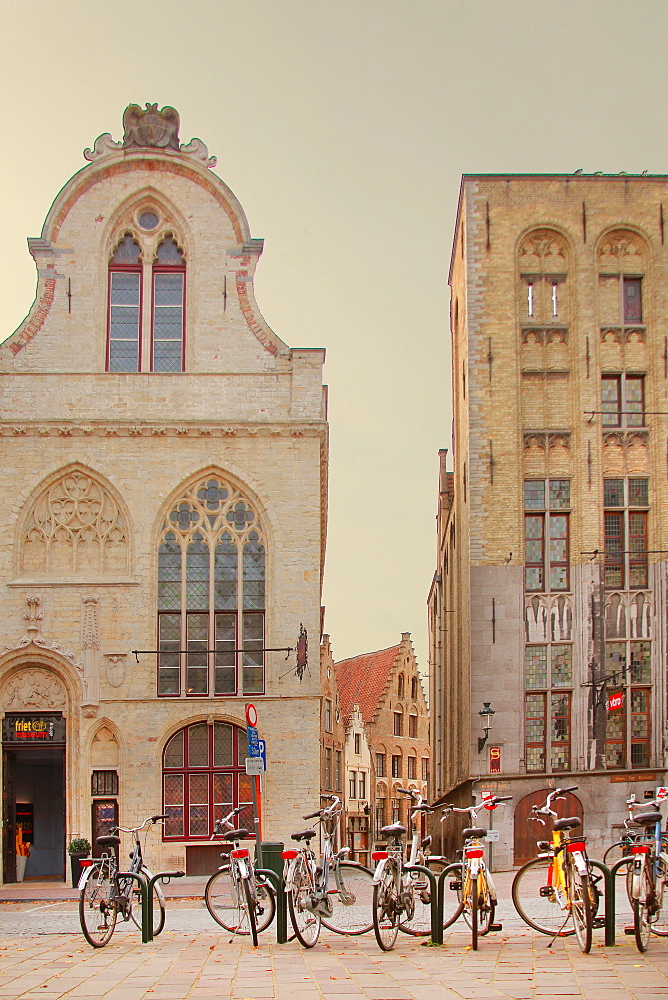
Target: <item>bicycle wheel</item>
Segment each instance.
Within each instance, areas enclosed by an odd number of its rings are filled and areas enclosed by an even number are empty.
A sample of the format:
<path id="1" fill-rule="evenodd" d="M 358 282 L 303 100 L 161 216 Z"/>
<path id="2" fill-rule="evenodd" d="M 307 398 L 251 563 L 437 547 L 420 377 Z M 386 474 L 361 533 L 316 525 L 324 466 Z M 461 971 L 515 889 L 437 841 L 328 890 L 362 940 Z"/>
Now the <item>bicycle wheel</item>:
<path id="1" fill-rule="evenodd" d="M 158 936 L 164 927 L 165 921 L 165 913 L 164 898 L 161 892 L 155 884 L 152 891 L 153 903 L 153 937 Z M 142 929 L 141 890 L 137 886 L 132 892 L 131 898 L 130 917 L 140 931 Z"/>
<path id="2" fill-rule="evenodd" d="M 450 881 L 455 884 L 462 883 L 464 876 L 463 869 L 463 865 L 459 864 L 456 869 L 453 868 L 450 873 L 449 879 L 446 883 L 444 890 L 443 911 L 443 927 L 446 928 L 456 921 L 462 913 L 464 909 L 464 905 L 462 895 L 460 890 L 450 888 Z"/>
<path id="3" fill-rule="evenodd" d="M 491 928 L 494 918 L 496 903 L 493 898 L 486 871 L 484 870 L 479 873 L 478 880 L 478 892 L 477 896 L 478 904 L 478 930 L 480 937 L 488 934 Z"/>
<path id="4" fill-rule="evenodd" d="M 250 932 L 249 916 L 243 888 L 236 869 L 232 872 L 229 866 L 224 866 L 211 876 L 206 885 L 204 895 L 205 903 L 211 915 L 221 927 L 232 933 L 247 936 Z"/>
<path id="5" fill-rule="evenodd" d="M 258 947 L 258 934 L 256 920 L 256 903 L 255 896 L 249 877 L 244 877 L 242 879 L 247 912 L 251 938 L 254 947 Z"/>
<path id="6" fill-rule="evenodd" d="M 652 919 L 650 927 L 652 933 L 663 937 L 668 936 L 668 908 L 666 905 L 666 886 L 668 882 L 668 868 L 661 858 L 658 864 L 658 870 L 655 887 L 655 913 Z"/>
<path id="7" fill-rule="evenodd" d="M 552 936 L 568 936 L 574 933 L 573 926 L 567 926 L 569 914 L 568 904 L 563 891 L 554 889 L 552 885 L 552 857 L 540 857 L 531 860 L 519 869 L 514 878 L 512 886 L 512 898 L 515 908 L 522 919 L 534 929 Z"/>
<path id="8" fill-rule="evenodd" d="M 291 880 L 291 887 L 288 893 L 288 903 L 291 919 L 297 938 L 304 947 L 311 948 L 316 944 L 320 933 L 321 917 L 310 909 L 312 899 L 315 893 L 315 888 L 311 874 L 304 857 L 298 857 L 295 863 Z"/>
<path id="9" fill-rule="evenodd" d="M 103 864 L 94 867 L 84 887 L 81 891 L 79 901 L 79 915 L 82 931 L 86 939 L 91 946 L 98 948 L 105 946 L 111 938 L 115 927 L 117 916 L 117 908 L 111 901 L 113 889 L 113 882 L 110 877 L 109 865 Z"/>
<path id="10" fill-rule="evenodd" d="M 343 861 L 334 867 L 331 877 L 331 884 L 328 890 L 328 895 L 332 908 L 332 915 L 321 920 L 324 927 L 341 934 L 358 935 L 371 930 L 373 922 L 373 872 L 355 863 Z"/>
<path id="11" fill-rule="evenodd" d="M 374 884 L 373 897 L 373 921 L 374 931 L 378 945 L 383 951 L 389 951 L 394 947 L 399 929 L 400 904 L 396 881 L 396 865 L 392 864 L 386 864 L 379 882 Z"/>
<path id="12" fill-rule="evenodd" d="M 591 907 L 591 893 L 589 876 L 581 874 L 574 863 L 570 861 L 570 895 L 571 913 L 576 937 L 581 950 L 585 954 L 590 952 L 592 941 L 592 929 L 593 921 Z"/>
<path id="13" fill-rule="evenodd" d="M 634 934 L 637 948 L 642 954 L 646 951 L 649 943 L 650 935 L 650 908 L 652 904 L 653 894 L 652 879 L 649 869 L 648 854 L 642 859 L 642 871 L 638 879 L 639 884 L 637 889 L 638 895 L 633 899 L 632 904 L 634 923 Z"/>

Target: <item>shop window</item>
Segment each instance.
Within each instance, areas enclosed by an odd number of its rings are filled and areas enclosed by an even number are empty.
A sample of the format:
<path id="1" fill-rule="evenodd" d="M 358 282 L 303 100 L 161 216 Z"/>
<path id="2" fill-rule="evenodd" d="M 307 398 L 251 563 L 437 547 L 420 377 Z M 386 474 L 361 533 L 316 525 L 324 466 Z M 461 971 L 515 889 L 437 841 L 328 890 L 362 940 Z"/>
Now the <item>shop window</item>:
<path id="1" fill-rule="evenodd" d="M 217 478 L 208 478 L 187 491 L 173 507 L 164 524 L 158 555 L 158 695 L 177 696 L 183 693 L 192 697 L 262 694 L 264 689 L 265 579 L 265 547 L 262 526 L 256 511 L 237 489 Z"/>
<path id="2" fill-rule="evenodd" d="M 240 805 L 244 807 L 237 819 L 238 826 L 253 829 L 252 780 L 245 772 L 245 761 L 247 754 L 247 739 L 245 730 L 227 723 L 218 722 L 208 723 L 203 722 L 186 726 L 170 738 L 163 751 L 163 813 L 168 817 L 164 822 L 163 840 L 209 839 L 213 833 L 214 822 L 224 817 L 234 808 Z"/>

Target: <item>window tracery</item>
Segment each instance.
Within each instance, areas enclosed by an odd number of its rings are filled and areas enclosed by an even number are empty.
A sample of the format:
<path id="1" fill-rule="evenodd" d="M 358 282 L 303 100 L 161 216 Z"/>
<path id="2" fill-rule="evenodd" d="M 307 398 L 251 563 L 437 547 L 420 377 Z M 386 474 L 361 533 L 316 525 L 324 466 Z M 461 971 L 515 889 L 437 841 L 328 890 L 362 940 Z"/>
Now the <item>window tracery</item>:
<path id="1" fill-rule="evenodd" d="M 128 530 L 125 518 L 117 502 L 107 489 L 85 472 L 75 471 L 66 474 L 46 488 L 35 501 L 30 511 L 23 537 L 22 556 L 22 571 L 59 575 L 99 575 L 125 573 L 129 570 L 129 553 Z"/>

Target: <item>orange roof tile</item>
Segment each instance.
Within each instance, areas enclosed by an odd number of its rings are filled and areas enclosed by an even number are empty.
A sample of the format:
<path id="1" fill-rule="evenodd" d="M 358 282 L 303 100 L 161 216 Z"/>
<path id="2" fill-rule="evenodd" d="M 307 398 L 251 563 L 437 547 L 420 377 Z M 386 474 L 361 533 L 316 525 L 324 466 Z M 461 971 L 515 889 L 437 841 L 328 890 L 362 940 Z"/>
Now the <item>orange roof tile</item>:
<path id="1" fill-rule="evenodd" d="M 342 710 L 345 718 L 349 717 L 355 704 L 359 705 L 365 723 L 370 722 L 375 714 L 389 676 L 402 646 L 398 644 L 387 649 L 359 655 L 352 658 L 336 662 L 334 665 Z"/>

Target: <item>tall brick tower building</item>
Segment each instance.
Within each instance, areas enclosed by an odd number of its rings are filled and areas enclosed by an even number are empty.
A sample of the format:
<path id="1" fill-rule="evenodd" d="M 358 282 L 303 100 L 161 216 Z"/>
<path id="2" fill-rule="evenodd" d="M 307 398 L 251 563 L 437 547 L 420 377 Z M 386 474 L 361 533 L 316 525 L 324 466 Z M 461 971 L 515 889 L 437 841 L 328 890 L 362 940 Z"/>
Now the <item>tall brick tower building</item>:
<path id="1" fill-rule="evenodd" d="M 665 781 L 668 506 L 667 494 L 668 386 L 668 249 L 664 221 L 668 205 L 668 177 L 580 175 L 569 176 L 467 176 L 463 179 L 450 272 L 455 472 L 447 473 L 442 452 L 439 494 L 437 566 L 429 598 L 435 796 L 465 802 L 475 790 L 497 789 L 513 795 L 511 806 L 497 812 L 494 824 L 502 829 L 496 862 L 519 863 L 536 849 L 526 822 L 527 811 L 552 786 L 579 785 L 565 809 L 580 812 L 594 853 L 612 840 L 629 792 L 642 795 Z"/>
<path id="2" fill-rule="evenodd" d="M 2 454 L 0 560 L 3 612 L 0 628 L 0 704 L 3 716 L 4 880 L 15 880 L 15 825 L 32 844 L 26 875 L 63 877 L 67 836 L 93 837 L 115 821 L 127 826 L 163 811 L 169 818 L 149 846 L 157 867 L 214 870 L 218 862 L 210 837 L 214 820 L 238 804 L 247 806 L 240 822 L 252 825 L 251 786 L 246 772 L 245 702 L 255 702 L 269 762 L 264 784 L 264 836 L 275 841 L 290 835 L 303 812 L 319 804 L 320 686 L 318 648 L 326 518 L 327 429 L 322 350 L 289 348 L 267 325 L 255 300 L 252 281 L 264 241 L 252 238 L 244 211 L 230 189 L 213 172 L 214 161 L 201 141 L 179 142 L 179 114 L 171 108 L 129 106 L 121 142 L 104 133 L 84 155 L 89 162 L 58 193 L 39 237 L 28 241 L 39 272 L 36 300 L 26 320 L 0 347 L 0 447 Z M 311 638 L 311 667 L 298 670 L 283 650 L 296 646 L 302 623 Z"/>

